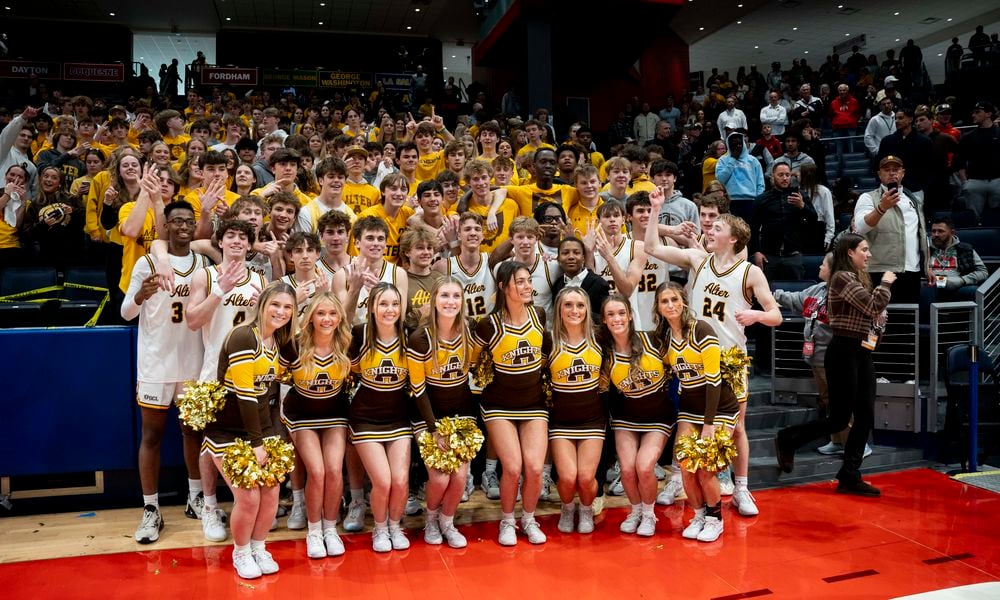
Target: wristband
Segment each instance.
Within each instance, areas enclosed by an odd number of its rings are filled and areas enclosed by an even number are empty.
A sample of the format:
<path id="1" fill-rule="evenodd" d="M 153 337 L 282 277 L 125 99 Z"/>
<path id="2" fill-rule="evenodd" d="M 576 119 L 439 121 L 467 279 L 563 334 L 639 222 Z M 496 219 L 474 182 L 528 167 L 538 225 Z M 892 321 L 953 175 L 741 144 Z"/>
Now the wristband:
<path id="1" fill-rule="evenodd" d="M 222 289 L 221 286 L 217 286 L 212 289 L 212 294 L 216 296 L 221 300 L 224 298 L 225 293 Z"/>
<path id="2" fill-rule="evenodd" d="M 884 216 L 886 214 L 886 210 L 881 208 L 881 204 L 879 204 L 875 206 L 875 208 L 876 212 L 880 215 Z"/>

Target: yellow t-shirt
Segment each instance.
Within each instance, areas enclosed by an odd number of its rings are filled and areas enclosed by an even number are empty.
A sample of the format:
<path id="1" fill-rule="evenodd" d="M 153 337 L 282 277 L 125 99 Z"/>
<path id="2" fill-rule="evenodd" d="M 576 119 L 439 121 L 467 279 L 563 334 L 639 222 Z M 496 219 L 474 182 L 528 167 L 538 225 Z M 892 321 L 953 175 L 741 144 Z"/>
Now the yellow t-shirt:
<path id="1" fill-rule="evenodd" d="M 651 192 L 657 187 L 649 179 L 643 176 L 636 180 L 630 181 L 626 188 L 626 194 L 630 195 L 640 191 Z M 610 191 L 611 187 L 610 182 L 601 188 L 601 192 Z"/>
<path id="2" fill-rule="evenodd" d="M 583 238 L 588 233 L 589 225 L 592 221 L 596 222 L 597 209 L 605 202 L 599 197 L 596 205 L 592 210 L 582 206 L 579 200 L 570 204 L 564 202 L 563 207 L 568 219 L 573 225 L 577 233 L 577 237 Z"/>
<path id="3" fill-rule="evenodd" d="M 187 193 L 183 198 L 186 201 L 191 204 L 195 214 L 196 221 L 200 220 L 202 208 L 200 195 L 199 192 L 203 193 L 206 188 L 196 188 Z M 227 206 L 232 206 L 233 203 L 241 197 L 238 194 L 227 189 L 224 193 L 222 200 Z"/>
<path id="4" fill-rule="evenodd" d="M 519 157 L 529 152 L 533 152 L 538 150 L 542 148 L 547 148 L 553 150 L 557 149 L 552 145 L 544 142 L 537 146 L 533 146 L 529 143 L 519 149 L 516 155 Z"/>
<path id="5" fill-rule="evenodd" d="M 401 207 L 395 218 L 391 220 L 386 212 L 384 205 L 378 204 L 363 211 L 359 214 L 359 218 L 374 216 L 383 220 L 389 228 L 384 255 L 384 259 L 388 262 L 395 264 L 399 256 L 399 242 L 407 226 L 407 220 L 414 214 L 414 210 L 407 206 Z M 349 253 L 354 257 L 358 252 L 352 235 L 349 245 Z"/>
<path id="6" fill-rule="evenodd" d="M 535 208 L 542 202 L 554 202 L 565 206 L 577 201 L 578 195 L 574 187 L 566 184 L 553 184 L 548 190 L 542 190 L 535 183 L 530 185 L 506 186 L 507 197 L 515 202 L 519 209 L 519 214 L 525 216 L 532 216 Z"/>
<path id="7" fill-rule="evenodd" d="M 119 286 L 122 292 L 128 291 L 132 271 L 137 261 L 148 253 L 151 247 L 153 240 L 157 239 L 154 214 L 150 207 L 147 212 L 140 235 L 135 238 L 127 237 L 121 234 L 121 228 L 136 205 L 136 202 L 129 202 L 120 207 L 118 226 L 115 230 L 119 233 L 123 248 L 122 261 L 122 271 Z"/>
<path id="8" fill-rule="evenodd" d="M 111 241 L 120 245 L 121 240 L 117 229 L 111 231 L 110 235 L 101 225 L 100 218 L 104 207 L 103 197 L 110 184 L 111 174 L 106 170 L 102 170 L 93 177 L 85 202 L 85 222 L 84 231 L 89 235 L 99 231 L 101 241 Z"/>
<path id="9" fill-rule="evenodd" d="M 170 149 L 171 155 L 176 162 L 182 160 L 185 153 L 185 147 L 192 137 L 187 134 L 181 134 L 175 137 L 171 137 L 167 136 L 163 137 L 163 141 Z"/>
<path id="10" fill-rule="evenodd" d="M 483 240 L 480 247 L 480 251 L 490 253 L 500 244 L 506 240 L 509 236 L 509 228 L 510 224 L 519 214 L 518 204 L 509 198 L 504 200 L 497 212 L 497 229 L 494 231 L 489 231 L 484 224 L 483 231 Z M 470 201 L 467 208 L 468 211 L 478 214 L 485 218 L 488 213 L 489 207 Z"/>
<path id="11" fill-rule="evenodd" d="M 358 214 L 371 207 L 380 204 L 381 198 L 381 194 L 378 189 L 364 181 L 359 183 L 348 180 L 344 183 L 342 198 L 344 202 L 357 214 Z"/>
<path id="12" fill-rule="evenodd" d="M 442 149 L 420 156 L 415 172 L 415 177 L 418 183 L 424 181 L 433 180 L 445 167 L 444 153 Z"/>
<path id="13" fill-rule="evenodd" d="M 716 179 L 715 170 L 716 172 L 716 165 L 719 159 L 712 157 L 708 157 L 704 159 L 702 167 L 702 175 L 703 181 L 702 190 L 704 191 L 712 181 Z"/>

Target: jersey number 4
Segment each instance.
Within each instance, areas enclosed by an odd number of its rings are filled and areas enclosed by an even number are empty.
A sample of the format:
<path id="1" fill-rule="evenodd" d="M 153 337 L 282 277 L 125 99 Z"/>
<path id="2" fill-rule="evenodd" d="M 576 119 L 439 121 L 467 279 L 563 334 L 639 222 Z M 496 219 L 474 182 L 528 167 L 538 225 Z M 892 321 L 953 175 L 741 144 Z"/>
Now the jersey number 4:
<path id="1" fill-rule="evenodd" d="M 704 317 L 710 318 L 715 316 L 719 322 L 724 322 L 725 318 L 725 301 L 718 301 L 713 304 L 712 299 L 710 298 L 705 298 L 702 313 Z"/>
<path id="2" fill-rule="evenodd" d="M 233 323 L 233 327 L 237 326 L 244 322 L 246 317 L 245 311 L 240 311 L 234 316 Z"/>

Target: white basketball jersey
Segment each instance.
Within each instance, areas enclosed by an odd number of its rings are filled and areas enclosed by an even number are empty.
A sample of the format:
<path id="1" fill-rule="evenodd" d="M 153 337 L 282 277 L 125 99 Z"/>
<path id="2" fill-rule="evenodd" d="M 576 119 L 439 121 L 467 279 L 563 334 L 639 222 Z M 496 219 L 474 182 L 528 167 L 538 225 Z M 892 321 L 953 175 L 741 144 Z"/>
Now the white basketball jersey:
<path id="1" fill-rule="evenodd" d="M 747 295 L 747 280 L 751 264 L 746 261 L 740 261 L 724 272 L 717 271 L 714 264 L 715 254 L 711 253 L 703 261 L 694 272 L 693 276 L 690 280 L 690 306 L 696 317 L 710 323 L 719 339 L 721 347 L 725 349 L 735 346 L 746 351 L 746 336 L 743 327 L 736 321 L 735 314 L 740 311 L 751 309 L 753 299 Z"/>
<path id="2" fill-rule="evenodd" d="M 547 260 L 539 250 L 535 255 L 534 261 L 530 265 L 533 290 L 533 304 L 546 312 L 546 329 L 551 330 L 553 319 L 553 309 L 554 297 L 552 293 L 552 284 L 562 276 L 562 271 L 557 262 Z"/>
<path id="3" fill-rule="evenodd" d="M 252 252 L 247 256 L 246 263 L 248 268 L 262 276 L 266 282 L 272 281 L 272 266 L 270 256 L 262 253 Z"/>
<path id="4" fill-rule="evenodd" d="M 363 287 L 359 293 L 353 324 L 359 325 L 367 322 L 368 301 L 370 293 L 370 289 Z M 379 274 L 379 281 L 389 283 L 396 286 L 395 276 L 396 270 L 395 265 L 387 261 L 383 260 L 381 270 Z M 405 301 L 403 308 L 405 310 Z"/>
<path id="5" fill-rule="evenodd" d="M 144 383 L 168 383 L 181 382 L 197 378 L 202 362 L 203 350 L 200 332 L 189 330 L 186 322 L 191 280 L 199 268 L 207 267 L 209 263 L 205 256 L 191 252 L 186 256 L 169 256 L 171 265 L 174 270 L 174 291 L 170 293 L 160 290 L 144 301 L 140 307 L 138 326 L 137 365 L 137 380 Z M 132 272 L 130 287 L 127 293 L 130 298 L 140 289 L 144 280 L 155 272 L 150 256 L 146 255 L 138 260 Z"/>
<path id="6" fill-rule="evenodd" d="M 453 276 L 463 284 L 467 315 L 477 321 L 492 312 L 496 290 L 496 285 L 493 273 L 489 269 L 489 255 L 485 252 L 481 252 L 478 266 L 472 271 L 466 271 L 459 261 L 459 257 L 455 256 L 450 257 L 448 261 L 448 275 Z"/>
<path id="7" fill-rule="evenodd" d="M 332 282 L 335 274 L 339 269 L 335 267 L 332 263 L 328 263 L 322 256 L 318 262 L 317 261 L 317 266 L 327 279 Z"/>
<path id="8" fill-rule="evenodd" d="M 205 381 L 216 381 L 218 376 L 219 354 L 227 336 L 233 328 L 252 318 L 254 309 L 254 296 L 266 287 L 266 282 L 261 274 L 247 268 L 245 275 L 229 293 L 225 294 L 208 323 L 201 330 L 204 349 L 202 366 L 199 379 Z M 205 269 L 209 276 L 208 295 L 219 285 L 219 265 L 214 265 Z"/>
<path id="9" fill-rule="evenodd" d="M 642 273 L 633 295 L 633 304 L 635 308 L 634 321 L 637 330 L 650 332 L 655 329 L 654 311 L 656 307 L 655 293 L 657 288 L 663 283 L 669 280 L 669 267 L 668 263 L 648 255 Z"/>
<path id="10" fill-rule="evenodd" d="M 627 272 L 629 266 L 635 255 L 634 241 L 630 236 L 624 235 L 615 250 L 614 257 L 615 262 L 623 272 Z M 607 261 L 596 250 L 594 254 L 595 268 L 595 272 L 606 280 L 609 285 L 609 291 L 613 294 L 616 290 L 616 286 Z M 636 290 L 635 289 L 629 299 L 633 314 L 637 315 L 636 296 Z"/>

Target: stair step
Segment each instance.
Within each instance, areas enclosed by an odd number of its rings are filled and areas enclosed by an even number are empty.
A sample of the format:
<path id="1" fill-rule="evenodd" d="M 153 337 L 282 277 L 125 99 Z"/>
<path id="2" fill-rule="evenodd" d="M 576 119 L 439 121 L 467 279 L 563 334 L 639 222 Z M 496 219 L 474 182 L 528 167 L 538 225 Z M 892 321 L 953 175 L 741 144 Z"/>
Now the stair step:
<path id="1" fill-rule="evenodd" d="M 752 429 L 748 431 L 750 446 L 750 456 L 756 458 L 775 457 L 774 439 L 780 429 L 779 427 L 768 428 Z M 800 451 L 804 453 L 816 451 L 814 450 L 827 442 L 821 439 L 817 439 L 802 447 Z"/>
<path id="2" fill-rule="evenodd" d="M 746 426 L 751 435 L 760 430 L 775 429 L 804 423 L 819 417 L 818 409 L 805 406 L 778 406 L 766 405 L 760 406 L 750 405 L 746 417 Z"/>
<path id="3" fill-rule="evenodd" d="M 749 479 L 752 487 L 770 487 L 835 478 L 842 465 L 842 457 L 821 455 L 812 451 L 801 451 L 796 454 L 793 472 L 788 474 L 779 473 L 774 456 L 751 456 L 750 461 Z M 867 472 L 882 470 L 891 470 L 918 465 L 924 463 L 923 450 L 880 446 L 875 446 L 873 454 L 864 460 L 862 471 Z"/>

